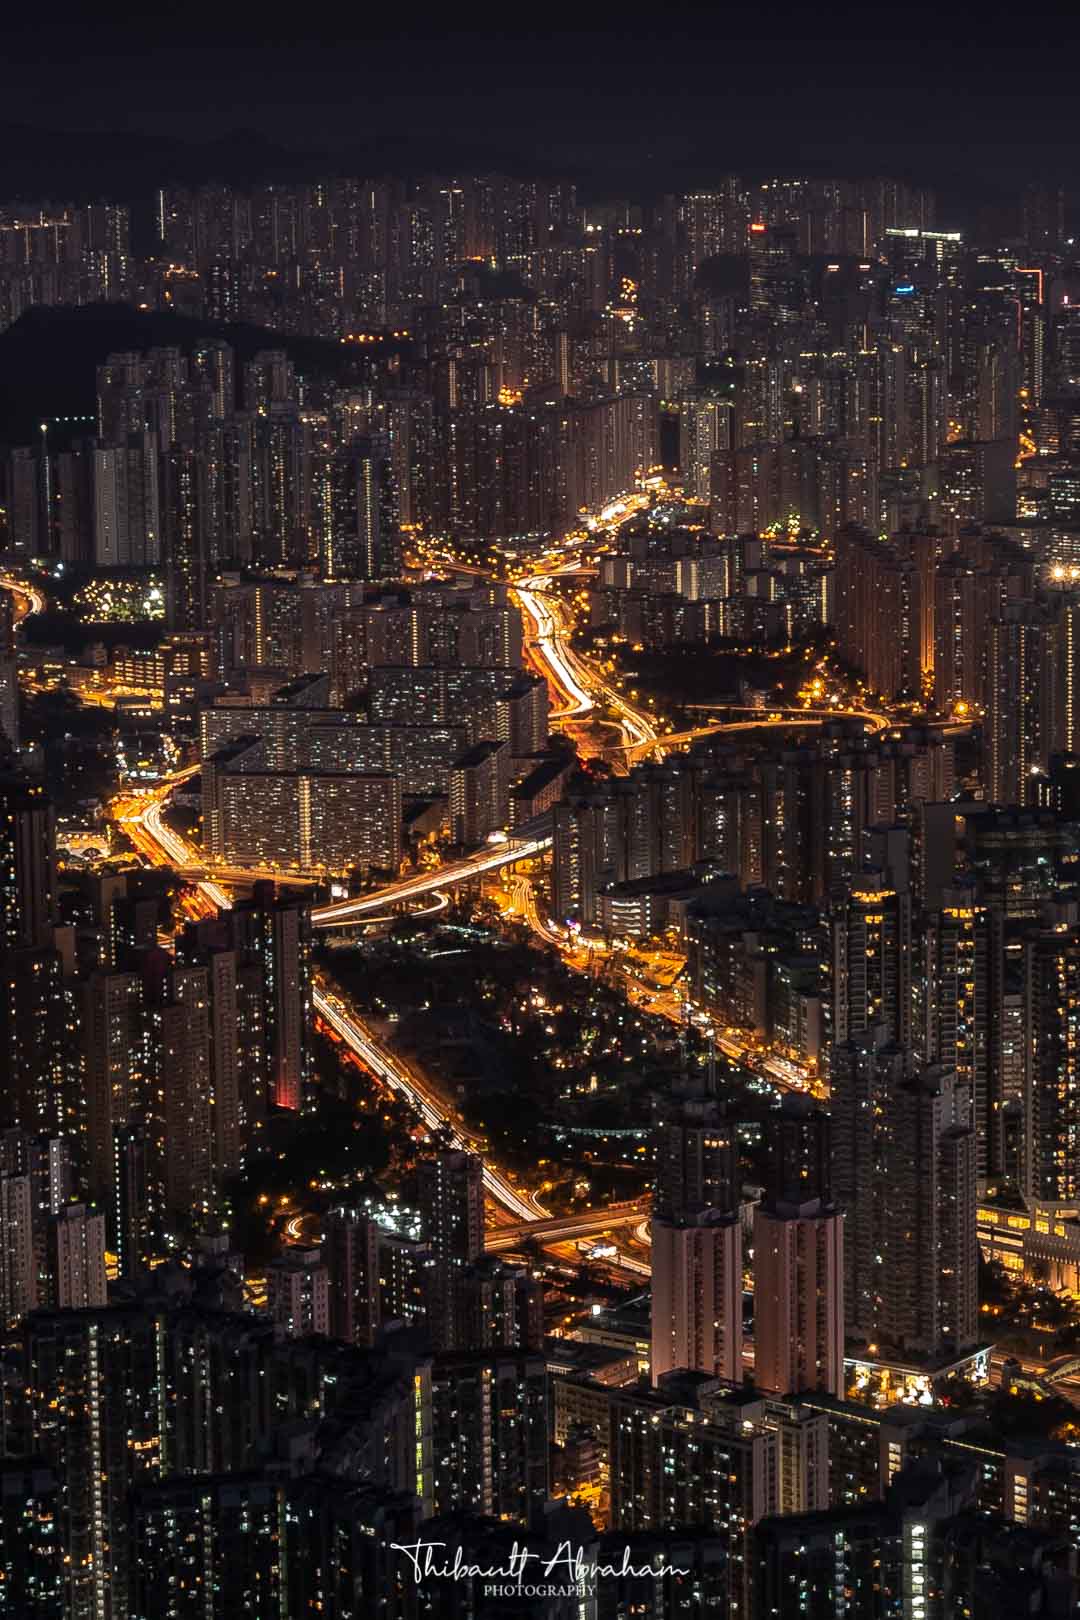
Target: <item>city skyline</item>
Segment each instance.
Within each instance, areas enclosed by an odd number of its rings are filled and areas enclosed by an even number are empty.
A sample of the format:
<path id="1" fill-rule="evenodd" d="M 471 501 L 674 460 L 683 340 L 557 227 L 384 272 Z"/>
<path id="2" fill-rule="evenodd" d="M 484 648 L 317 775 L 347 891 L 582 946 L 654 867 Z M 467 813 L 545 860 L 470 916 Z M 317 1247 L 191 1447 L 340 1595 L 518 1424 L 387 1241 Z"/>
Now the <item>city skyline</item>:
<path id="1" fill-rule="evenodd" d="M 557 173 L 595 190 L 627 189 L 642 200 L 682 187 L 706 185 L 727 167 L 765 175 L 786 169 L 817 176 L 844 169 L 850 157 L 849 129 L 860 128 L 860 173 L 889 172 L 912 183 L 943 183 L 960 224 L 974 205 L 1003 202 L 1031 168 L 1063 180 L 1074 166 L 1065 63 L 1034 38 L 973 35 L 962 18 L 938 14 L 916 38 L 851 8 L 810 27 L 798 8 L 773 8 L 773 27 L 735 16 L 718 21 L 696 8 L 661 24 L 620 16 L 618 28 L 556 16 L 544 25 L 456 26 L 423 8 L 406 29 L 385 20 L 338 26 L 338 43 L 315 43 L 294 27 L 216 18 L 212 55 L 152 18 L 87 25 L 77 18 L 45 34 L 32 20 L 18 20 L 10 34 L 7 115 L 13 125 L 39 132 L 39 150 L 20 153 L 24 174 L 40 162 L 46 188 L 84 161 L 64 138 L 67 133 L 102 137 L 92 161 L 144 196 L 155 141 L 166 179 L 271 179 L 275 161 L 287 177 L 345 165 L 416 172 L 428 166 L 432 149 L 447 152 L 453 166 L 504 165 L 526 174 Z M 384 71 L 359 94 L 342 52 L 374 58 Z M 881 92 L 896 94 L 904 108 L 902 133 L 886 135 L 878 111 Z M 129 138 L 137 133 L 150 142 L 134 186 Z M 997 110 L 1006 91 L 1016 126 L 1004 134 Z M 192 97 L 201 103 L 197 136 L 189 115 Z M 690 97 L 668 87 L 688 80 Z M 623 93 L 629 83 L 641 84 L 641 96 Z"/>
<path id="2" fill-rule="evenodd" d="M 1080 1613 L 1080 286 L 1064 40 L 884 23 L 777 13 L 771 18 L 477 22 L 362 20 L 321 41 L 299 25 L 168 19 L 12 30 L 6 116 L 36 134 L 0 159 L 0 1603 L 33 1620 L 355 1620 L 855 1620 Z"/>

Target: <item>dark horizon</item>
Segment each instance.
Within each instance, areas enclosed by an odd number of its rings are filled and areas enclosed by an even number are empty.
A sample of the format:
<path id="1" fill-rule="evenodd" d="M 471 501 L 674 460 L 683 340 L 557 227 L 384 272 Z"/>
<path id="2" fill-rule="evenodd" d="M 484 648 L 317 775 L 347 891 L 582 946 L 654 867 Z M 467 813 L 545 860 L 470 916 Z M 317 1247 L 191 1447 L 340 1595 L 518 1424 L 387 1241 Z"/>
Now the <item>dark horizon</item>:
<path id="1" fill-rule="evenodd" d="M 773 36 L 690 17 L 666 30 L 640 25 L 619 34 L 511 28 L 496 34 L 419 27 L 413 35 L 389 27 L 324 44 L 277 34 L 253 41 L 251 28 L 215 25 L 206 43 L 178 43 L 166 23 L 51 28 L 24 22 L 9 35 L 1 188 L 10 195 L 46 190 L 84 195 L 94 188 L 142 195 L 158 183 L 308 178 L 321 173 L 397 174 L 478 168 L 572 178 L 590 202 L 621 195 L 640 200 L 705 185 L 724 172 L 863 178 L 880 174 L 938 190 L 943 220 L 968 226 L 981 207 L 1011 204 L 1030 176 L 1064 181 L 1080 161 L 1080 141 L 1070 117 L 1070 52 L 992 35 L 973 39 L 959 26 L 922 39 L 870 36 L 834 16 L 824 37 L 797 20 L 789 30 L 781 7 Z"/>

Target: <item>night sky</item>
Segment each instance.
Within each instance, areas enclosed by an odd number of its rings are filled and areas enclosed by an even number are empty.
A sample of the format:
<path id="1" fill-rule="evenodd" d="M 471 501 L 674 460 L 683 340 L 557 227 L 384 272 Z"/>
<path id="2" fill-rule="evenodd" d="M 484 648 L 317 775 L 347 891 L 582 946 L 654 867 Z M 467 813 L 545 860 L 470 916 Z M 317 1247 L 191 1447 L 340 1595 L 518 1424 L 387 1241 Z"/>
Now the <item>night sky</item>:
<path id="1" fill-rule="evenodd" d="M 1017 8 L 981 7 L 977 18 L 867 5 L 856 10 L 654 8 L 647 13 L 581 8 L 589 30 L 566 27 L 566 13 L 533 6 L 527 16 L 552 18 L 548 32 L 507 24 L 521 8 L 504 8 L 501 27 L 483 28 L 484 12 L 443 6 L 440 27 L 423 8 L 401 7 L 414 31 L 387 27 L 388 7 L 357 7 L 358 20 L 339 23 L 332 7 L 317 11 L 324 38 L 302 33 L 307 8 L 291 32 L 271 7 L 223 27 L 212 12 L 182 7 L 153 22 L 55 25 L 43 30 L 22 17 L 5 28 L 0 177 L 8 194 L 30 195 L 36 187 L 134 194 L 161 181 L 245 180 L 323 172 L 403 172 L 475 165 L 575 177 L 587 198 L 619 193 L 644 197 L 708 182 L 715 173 L 889 174 L 937 185 L 946 212 L 961 220 L 982 205 L 1009 200 L 1032 174 L 1068 181 L 1080 162 L 1080 122 L 1075 118 L 1078 22 L 1040 7 L 1038 27 L 1020 24 Z"/>

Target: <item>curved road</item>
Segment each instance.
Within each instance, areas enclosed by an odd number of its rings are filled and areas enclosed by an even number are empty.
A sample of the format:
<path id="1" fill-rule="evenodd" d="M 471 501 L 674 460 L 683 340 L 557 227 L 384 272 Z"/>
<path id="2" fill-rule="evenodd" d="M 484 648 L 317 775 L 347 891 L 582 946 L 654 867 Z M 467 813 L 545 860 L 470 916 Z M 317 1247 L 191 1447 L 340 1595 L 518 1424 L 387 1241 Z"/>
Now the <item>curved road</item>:
<path id="1" fill-rule="evenodd" d="M 384 1082 L 407 1097 L 418 1110 L 429 1129 L 448 1128 L 455 1146 L 466 1146 L 465 1139 L 452 1122 L 445 1104 L 335 996 L 313 985 L 313 1003 L 317 1012 L 348 1046 Z M 194 765 L 149 792 L 134 797 L 121 819 L 137 846 L 159 863 L 187 868 L 195 851 L 161 820 L 164 804 L 175 786 L 199 771 Z M 520 1194 L 501 1171 L 484 1161 L 484 1190 L 521 1222 L 549 1218 L 550 1214 L 530 1193 Z M 529 844 L 509 855 L 502 845 L 495 856 L 477 856 L 460 864 L 471 875 L 533 851 Z M 231 899 L 215 882 L 203 878 L 196 886 L 218 909 L 230 909 Z M 406 894 L 423 894 L 446 887 L 446 873 L 435 873 L 434 880 L 389 887 L 396 891 L 403 887 Z M 387 903 L 386 890 L 376 897 L 364 897 L 363 910 Z M 39 611 L 45 602 L 24 590 L 31 611 Z M 2 587 L 21 590 L 8 580 L 0 580 Z M 546 841 L 534 841 L 536 850 L 547 846 Z M 324 927 L 338 919 L 323 917 Z"/>
<path id="2" fill-rule="evenodd" d="M 636 744 L 626 749 L 627 758 L 635 763 L 646 757 L 659 746 L 665 749 L 689 745 L 705 738 L 723 733 L 762 729 L 766 726 L 784 727 L 822 725 L 832 720 L 856 718 L 861 719 L 872 733 L 883 732 L 892 722 L 884 715 L 865 709 L 832 707 L 821 709 L 788 707 L 760 711 L 757 718 L 709 722 L 681 732 L 665 734 L 655 741 Z"/>
<path id="3" fill-rule="evenodd" d="M 537 575 L 522 583 L 516 593 L 535 628 L 530 646 L 543 662 L 568 705 L 558 718 L 581 718 L 595 710 L 597 697 L 609 703 L 619 716 L 628 752 L 650 753 L 706 735 L 762 725 L 762 720 L 711 723 L 695 731 L 662 738 L 651 719 L 620 696 L 595 666 L 568 646 L 561 613 L 539 599 L 550 576 Z M 443 890 L 550 848 L 550 836 L 520 841 L 510 840 L 439 869 L 398 881 L 368 895 L 313 909 L 312 922 L 318 928 L 341 926 L 403 900 Z M 446 1127 L 457 1145 L 466 1145 L 442 1101 L 336 997 L 315 986 L 313 1001 L 320 1016 L 375 1074 L 410 1099 L 429 1128 Z M 133 797 L 118 818 L 147 858 L 185 870 L 205 870 L 199 853 L 163 822 L 162 810 L 173 787 L 199 770 L 194 765 L 151 790 Z M 549 1214 L 531 1194 L 521 1195 L 500 1171 L 485 1163 L 484 1182 L 489 1195 L 524 1223 L 547 1218 Z M 514 894 L 529 925 L 551 945 L 562 942 L 538 912 L 528 881 L 522 881 Z M 812 723 L 856 713 L 881 729 L 888 723 L 883 717 L 860 711 L 832 710 L 814 717 L 801 710 L 794 717 Z M 45 601 L 39 593 L 1 576 L 0 586 L 19 594 L 26 603 L 25 612 L 42 610 Z M 197 887 L 216 908 L 229 908 L 231 899 L 217 883 L 206 877 L 197 880 Z M 648 1267 L 635 1262 L 632 1269 L 648 1272 Z"/>
<path id="4" fill-rule="evenodd" d="M 319 1015 L 374 1074 L 393 1089 L 406 1096 L 419 1113 L 428 1129 L 447 1128 L 454 1146 L 470 1146 L 454 1124 L 444 1101 L 355 1015 L 350 1012 L 342 1000 L 315 983 L 312 1002 Z M 160 864 L 187 867 L 194 852 L 162 820 L 161 811 L 176 778 L 161 790 L 137 802 L 134 811 L 120 818 L 138 848 Z M 489 1195 L 522 1222 L 546 1217 L 550 1213 L 529 1194 L 521 1195 L 501 1172 L 484 1161 L 484 1186 Z M 217 909 L 229 909 L 232 900 L 218 884 L 203 878 L 196 886 Z"/>
<path id="5" fill-rule="evenodd" d="M 622 697 L 594 662 L 573 650 L 569 640 L 572 627 L 568 622 L 563 602 L 547 595 L 556 573 L 573 571 L 570 564 L 552 574 L 535 574 L 517 584 L 514 593 L 531 626 L 526 636 L 526 648 L 562 698 L 565 706 L 552 714 L 553 721 L 582 721 L 595 713 L 599 701 L 613 709 L 627 749 L 646 746 L 651 750 L 661 751 L 665 743 L 651 717 Z"/>
<path id="6" fill-rule="evenodd" d="M 3 573 L 0 577 L 0 589 L 5 589 L 17 597 L 16 618 L 20 619 L 31 613 L 44 612 L 46 605 L 46 600 L 42 592 L 35 587 L 26 584 L 13 578 Z"/>
<path id="7" fill-rule="evenodd" d="M 313 997 L 315 1007 L 321 1017 L 373 1072 L 389 1086 L 403 1095 L 415 1106 L 430 1131 L 442 1128 L 449 1130 L 452 1146 L 475 1151 L 475 1145 L 452 1123 L 444 1102 L 390 1049 L 384 1045 L 356 1015 L 350 1012 L 340 998 L 315 986 Z M 551 1217 L 529 1192 L 522 1196 L 503 1173 L 484 1160 L 484 1191 L 525 1224 Z"/>
<path id="8" fill-rule="evenodd" d="M 367 895 L 314 908 L 311 921 L 317 928 L 347 925 L 387 905 L 454 886 L 545 851 L 551 844 L 550 836 L 524 840 L 511 838 L 457 861 L 418 875 L 397 881 Z"/>

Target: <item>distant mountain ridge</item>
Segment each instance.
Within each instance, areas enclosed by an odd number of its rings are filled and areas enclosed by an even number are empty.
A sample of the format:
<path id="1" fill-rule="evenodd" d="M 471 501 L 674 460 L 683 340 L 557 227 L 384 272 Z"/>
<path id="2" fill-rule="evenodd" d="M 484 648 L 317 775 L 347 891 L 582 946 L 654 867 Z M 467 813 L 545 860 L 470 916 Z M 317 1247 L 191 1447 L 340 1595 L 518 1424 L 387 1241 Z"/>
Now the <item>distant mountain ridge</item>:
<path id="1" fill-rule="evenodd" d="M 284 349 L 302 374 L 334 377 L 344 383 L 358 378 L 357 367 L 363 363 L 353 347 L 318 338 L 300 337 L 244 323 L 218 323 L 163 311 L 140 311 L 127 304 L 34 307 L 0 335 L 0 444 L 15 445 L 35 442 L 41 420 L 96 414 L 96 368 L 113 351 L 143 351 L 156 346 L 174 346 L 188 352 L 199 343 L 222 338 L 235 348 L 240 365 L 262 348 Z M 88 425 L 68 435 L 93 432 Z M 62 433 L 53 442 L 62 442 Z"/>

